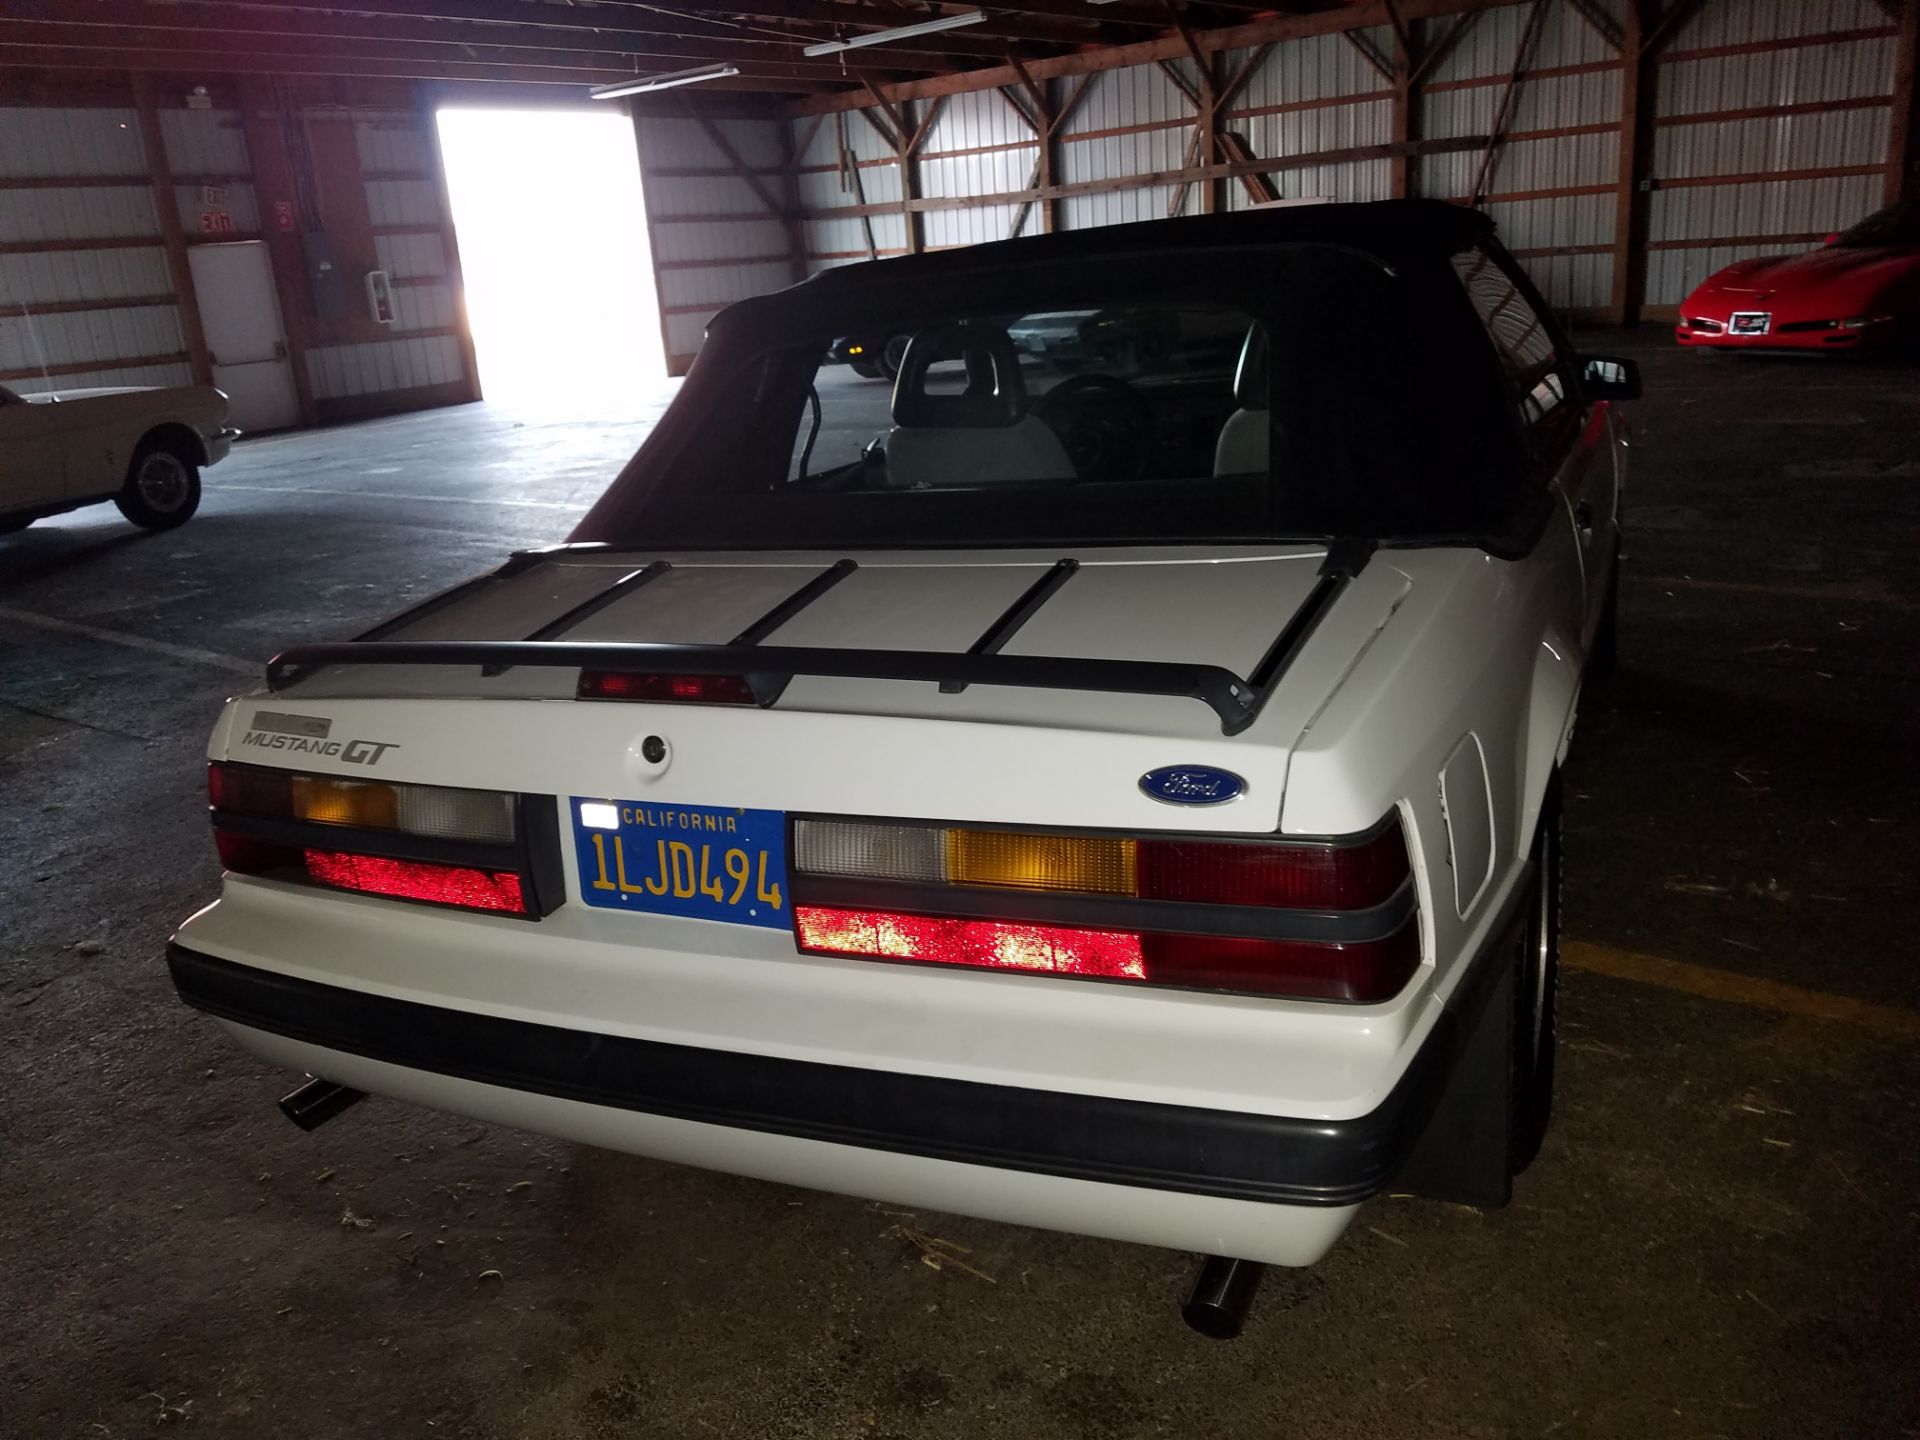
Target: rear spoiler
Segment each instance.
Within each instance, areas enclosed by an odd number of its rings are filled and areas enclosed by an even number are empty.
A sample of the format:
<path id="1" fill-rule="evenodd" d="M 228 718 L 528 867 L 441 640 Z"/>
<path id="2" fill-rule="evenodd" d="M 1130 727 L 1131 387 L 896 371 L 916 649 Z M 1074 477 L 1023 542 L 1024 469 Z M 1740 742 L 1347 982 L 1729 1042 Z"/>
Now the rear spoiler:
<path id="1" fill-rule="evenodd" d="M 1373 546 L 1332 545 L 1313 588 L 1248 677 L 1214 664 L 1003 655 L 999 649 L 1078 568 L 1075 560 L 1058 561 L 964 653 L 764 646 L 757 642 L 857 567 L 851 559 L 837 562 L 726 645 L 701 645 L 640 642 L 579 642 L 550 638 L 669 568 L 660 560 L 633 573 L 523 641 L 394 641 L 375 638 L 418 616 L 401 617 L 354 641 L 296 646 L 275 656 L 267 665 L 267 688 L 278 694 L 328 665 L 469 667 L 494 676 L 516 667 L 619 671 L 639 674 L 743 676 L 761 707 L 772 706 L 796 676 L 936 682 L 943 693 L 958 693 L 971 684 L 1190 698 L 1205 704 L 1219 717 L 1224 735 L 1236 735 L 1247 729 L 1339 594 L 1365 564 Z"/>

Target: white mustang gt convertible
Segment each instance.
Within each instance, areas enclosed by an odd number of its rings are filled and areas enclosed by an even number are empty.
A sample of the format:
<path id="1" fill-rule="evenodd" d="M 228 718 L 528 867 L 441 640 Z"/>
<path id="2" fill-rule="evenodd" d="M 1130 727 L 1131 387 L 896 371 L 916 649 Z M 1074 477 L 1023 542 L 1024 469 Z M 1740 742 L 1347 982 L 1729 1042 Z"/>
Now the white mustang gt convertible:
<path id="1" fill-rule="evenodd" d="M 721 313 L 684 391 L 568 544 L 524 555 L 351 641 L 289 649 L 220 718 L 209 749 L 212 820 L 227 872 L 220 899 L 184 924 L 169 951 L 177 990 L 258 1056 L 317 1077 L 284 1103 L 312 1126 L 368 1091 L 647 1156 L 954 1212 L 1204 1253 L 1188 1319 L 1211 1334 L 1235 1333 L 1263 1263 L 1312 1264 L 1384 1187 L 1496 1205 L 1539 1146 L 1551 1098 L 1559 874 L 1557 782 L 1584 676 L 1610 650 L 1623 430 L 1613 404 L 1638 392 L 1630 363 L 1577 356 L 1480 215 L 1434 202 L 1236 214 L 1064 234 L 840 269 Z M 892 387 L 828 360 L 835 337 L 868 330 L 911 336 Z"/>

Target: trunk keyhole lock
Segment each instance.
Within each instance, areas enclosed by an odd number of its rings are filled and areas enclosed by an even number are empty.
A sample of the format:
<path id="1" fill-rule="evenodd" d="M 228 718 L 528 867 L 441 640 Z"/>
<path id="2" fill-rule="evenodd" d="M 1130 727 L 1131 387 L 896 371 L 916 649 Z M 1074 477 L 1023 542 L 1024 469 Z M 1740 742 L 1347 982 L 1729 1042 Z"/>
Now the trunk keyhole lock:
<path id="1" fill-rule="evenodd" d="M 626 754 L 628 772 L 639 782 L 651 782 L 660 779 L 671 765 L 672 749 L 663 736 L 651 734 L 629 743 Z"/>

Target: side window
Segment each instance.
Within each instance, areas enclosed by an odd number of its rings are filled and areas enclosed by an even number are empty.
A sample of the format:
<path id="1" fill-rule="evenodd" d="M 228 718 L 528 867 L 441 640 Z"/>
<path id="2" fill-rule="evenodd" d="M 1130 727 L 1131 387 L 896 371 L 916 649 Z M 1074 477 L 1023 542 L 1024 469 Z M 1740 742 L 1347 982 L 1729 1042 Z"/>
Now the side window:
<path id="1" fill-rule="evenodd" d="M 1562 407 L 1567 397 L 1552 340 L 1543 318 L 1489 254 L 1476 248 L 1452 258 L 1472 303 L 1487 328 L 1504 367 L 1524 422 L 1531 428 Z"/>

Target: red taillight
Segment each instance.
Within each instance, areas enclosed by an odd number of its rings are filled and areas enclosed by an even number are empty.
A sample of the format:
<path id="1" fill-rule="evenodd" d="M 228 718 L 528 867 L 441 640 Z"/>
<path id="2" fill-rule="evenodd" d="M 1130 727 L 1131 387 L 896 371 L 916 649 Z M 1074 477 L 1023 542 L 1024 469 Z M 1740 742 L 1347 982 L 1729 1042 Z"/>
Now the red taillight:
<path id="1" fill-rule="evenodd" d="M 1378 1003 L 1397 995 L 1418 968 L 1421 956 L 1418 926 L 1410 917 L 1397 931 L 1384 939 L 1339 943 L 1234 938 L 1183 934 L 1154 934 L 1143 937 L 1146 979 L 1163 984 L 1358 1004 Z"/>
<path id="2" fill-rule="evenodd" d="M 1129 933 L 994 921 L 978 921 L 910 915 L 891 912 L 798 906 L 794 915 L 802 949 L 819 953 L 924 961 L 965 966 L 1108 978 L 1144 979 L 1141 937 Z"/>
<path id="3" fill-rule="evenodd" d="M 615 671 L 583 670 L 576 690 L 578 698 L 677 703 L 757 704 L 757 699 L 745 677 L 736 675 L 700 675 Z"/>
<path id="4" fill-rule="evenodd" d="M 242 874 L 263 874 L 273 871 L 301 867 L 303 853 L 296 849 L 230 830 L 215 829 L 216 846 L 223 868 Z"/>
<path id="5" fill-rule="evenodd" d="M 804 952 L 905 960 L 1347 1003 L 1377 1004 L 1398 994 L 1418 971 L 1423 952 L 1409 854 L 1396 816 L 1362 836 L 1320 840 L 1051 832 L 805 816 L 795 821 L 792 857 L 797 942 Z"/>
<path id="6" fill-rule="evenodd" d="M 211 762 L 207 774 L 210 805 L 215 809 L 255 815 L 290 816 L 293 812 L 292 788 L 293 772 L 251 768 Z"/>
<path id="7" fill-rule="evenodd" d="M 1142 897 L 1198 903 L 1334 910 L 1371 908 L 1389 900 L 1409 876 L 1409 864 L 1399 826 L 1390 826 L 1368 841 L 1355 845 L 1279 846 L 1143 838 L 1137 845 L 1138 892 Z"/>
<path id="8" fill-rule="evenodd" d="M 1378 1003 L 1400 992 L 1421 961 L 1418 928 L 1409 918 L 1391 937 L 1349 944 L 1100 930 L 800 905 L 795 910 L 796 930 L 802 952 L 1118 980 L 1349 1003 Z"/>
<path id="9" fill-rule="evenodd" d="M 304 852 L 304 866 L 311 879 L 328 886 L 365 893 L 489 911 L 525 914 L 526 906 L 518 874 L 436 863 L 309 849 Z"/>
<path id="10" fill-rule="evenodd" d="M 216 762 L 209 766 L 208 786 L 216 844 L 222 864 L 229 872 L 298 881 L 373 895 L 500 913 L 534 916 L 551 907 L 538 904 L 527 837 L 518 820 L 520 801 L 511 794 L 316 774 Z"/>

